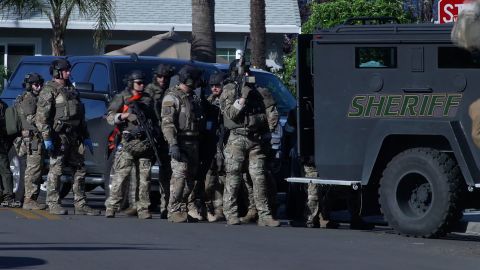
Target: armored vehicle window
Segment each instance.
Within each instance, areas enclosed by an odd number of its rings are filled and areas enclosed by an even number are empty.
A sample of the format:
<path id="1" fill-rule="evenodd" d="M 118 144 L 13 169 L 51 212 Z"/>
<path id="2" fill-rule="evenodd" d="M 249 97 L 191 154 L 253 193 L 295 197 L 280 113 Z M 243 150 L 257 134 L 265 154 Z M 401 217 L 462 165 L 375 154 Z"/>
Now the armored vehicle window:
<path id="1" fill-rule="evenodd" d="M 355 49 L 355 53 L 356 63 L 355 61 L 356 68 L 397 68 L 397 51 L 395 47 L 357 47 Z"/>
<path id="2" fill-rule="evenodd" d="M 466 69 L 473 68 L 480 68 L 480 52 L 476 51 L 472 52 L 456 47 L 438 47 L 438 68 Z"/>

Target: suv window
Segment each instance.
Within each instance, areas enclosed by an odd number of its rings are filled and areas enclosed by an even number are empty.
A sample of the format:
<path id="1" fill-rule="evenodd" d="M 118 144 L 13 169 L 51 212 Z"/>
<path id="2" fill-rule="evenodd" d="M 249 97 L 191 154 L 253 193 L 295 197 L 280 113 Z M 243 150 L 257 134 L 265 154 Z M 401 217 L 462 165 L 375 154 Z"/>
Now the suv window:
<path id="1" fill-rule="evenodd" d="M 88 78 L 89 73 L 91 69 L 92 64 L 87 62 L 79 62 L 74 64 L 71 70 L 71 81 L 78 82 L 86 82 Z"/>
<path id="2" fill-rule="evenodd" d="M 43 77 L 45 81 L 50 80 L 51 76 L 49 73 L 49 69 L 50 63 L 24 63 L 20 65 L 19 66 L 17 70 L 12 76 L 11 80 L 9 84 L 9 87 L 14 88 L 22 88 L 22 84 L 24 80 L 26 74 L 30 73 L 34 73 L 34 72 L 39 74 Z"/>
<path id="3" fill-rule="evenodd" d="M 108 92 L 109 80 L 108 71 L 106 66 L 102 64 L 95 64 L 95 65 L 89 80 L 90 83 L 94 84 L 94 91 L 99 92 Z"/>

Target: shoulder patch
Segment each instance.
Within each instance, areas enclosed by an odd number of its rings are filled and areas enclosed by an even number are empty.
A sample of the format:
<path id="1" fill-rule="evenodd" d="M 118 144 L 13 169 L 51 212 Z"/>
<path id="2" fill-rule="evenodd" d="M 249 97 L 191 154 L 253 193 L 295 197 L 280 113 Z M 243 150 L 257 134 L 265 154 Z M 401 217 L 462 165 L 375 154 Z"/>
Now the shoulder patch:
<path id="1" fill-rule="evenodd" d="M 162 104 L 162 106 L 166 106 L 169 107 L 174 106 L 174 101 L 172 100 L 164 100 Z"/>

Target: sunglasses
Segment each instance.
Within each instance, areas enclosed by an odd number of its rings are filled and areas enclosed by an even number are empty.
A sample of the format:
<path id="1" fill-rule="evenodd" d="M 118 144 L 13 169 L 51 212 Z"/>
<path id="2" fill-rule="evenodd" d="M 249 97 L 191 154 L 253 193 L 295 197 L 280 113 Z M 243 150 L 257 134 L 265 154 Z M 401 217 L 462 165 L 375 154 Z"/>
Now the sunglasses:
<path id="1" fill-rule="evenodd" d="M 144 85 L 144 82 L 142 81 L 134 81 L 134 83 L 136 83 L 138 85 Z"/>
<path id="2" fill-rule="evenodd" d="M 39 83 L 33 83 L 32 85 L 36 87 L 40 87 L 43 85 Z"/>

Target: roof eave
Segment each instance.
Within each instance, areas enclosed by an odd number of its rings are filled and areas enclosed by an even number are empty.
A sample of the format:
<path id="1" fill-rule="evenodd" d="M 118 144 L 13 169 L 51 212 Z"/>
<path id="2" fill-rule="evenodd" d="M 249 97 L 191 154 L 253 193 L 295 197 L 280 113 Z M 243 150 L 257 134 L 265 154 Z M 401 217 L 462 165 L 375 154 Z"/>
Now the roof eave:
<path id="1" fill-rule="evenodd" d="M 192 28 L 191 24 L 180 24 L 176 23 L 170 24 L 144 23 L 116 23 L 112 29 L 114 31 L 170 31 L 173 26 L 177 32 L 191 32 Z M 0 28 L 11 28 L 34 29 L 51 29 L 51 26 L 50 22 L 42 20 L 23 20 L 19 21 L 13 20 L 7 20 L 0 22 Z M 215 29 L 218 34 L 223 32 L 230 33 L 246 33 L 250 32 L 250 25 L 226 24 L 216 24 Z M 273 33 L 296 34 L 301 33 L 301 27 L 294 25 L 266 25 L 266 29 L 267 33 Z M 70 22 L 68 25 L 68 29 L 83 30 L 92 30 L 94 27 L 94 22 Z"/>

